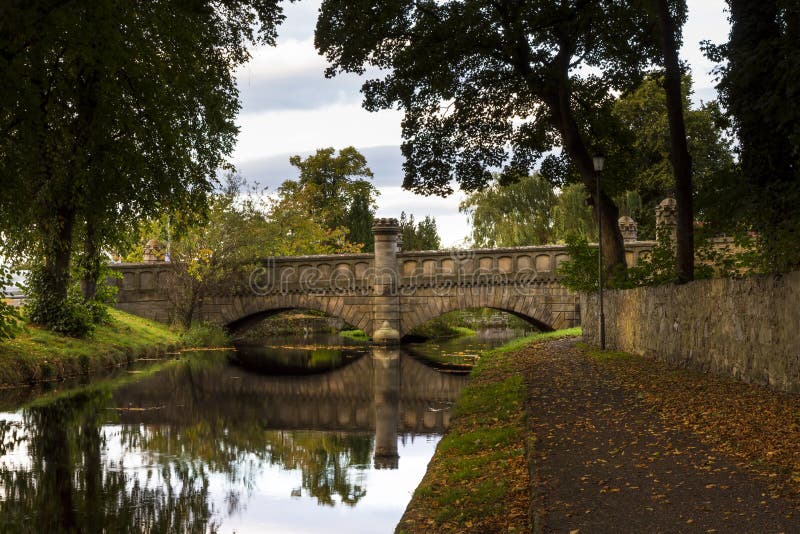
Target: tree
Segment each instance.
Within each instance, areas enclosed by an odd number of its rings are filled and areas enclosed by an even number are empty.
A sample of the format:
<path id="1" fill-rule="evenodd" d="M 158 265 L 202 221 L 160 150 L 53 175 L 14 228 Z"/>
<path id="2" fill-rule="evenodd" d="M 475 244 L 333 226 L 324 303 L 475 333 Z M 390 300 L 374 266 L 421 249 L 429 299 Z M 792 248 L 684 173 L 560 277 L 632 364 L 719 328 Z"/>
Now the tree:
<path id="1" fill-rule="evenodd" d="M 718 182 L 714 191 L 719 209 L 710 211 L 710 218 L 720 227 L 744 236 L 749 230 L 758 232 L 757 243 L 761 253 L 761 266 L 764 270 L 781 271 L 800 266 L 800 251 L 796 245 L 800 235 L 800 214 L 797 209 L 800 198 L 800 110 L 796 104 L 800 96 L 800 43 L 797 38 L 800 27 L 800 6 L 795 2 L 776 0 L 753 2 L 742 0 L 729 0 L 731 30 L 728 43 L 722 46 L 707 45 L 708 55 L 715 61 L 728 63 L 719 68 L 720 80 L 717 87 L 723 104 L 730 115 L 738 142 L 739 171 Z"/>
<path id="2" fill-rule="evenodd" d="M 586 192 L 582 184 L 572 184 L 564 187 L 558 196 L 556 204 L 552 207 L 553 229 L 555 240 L 562 243 L 575 239 L 586 241 L 597 241 L 597 226 L 592 217 L 592 211 L 586 204 Z"/>
<path id="3" fill-rule="evenodd" d="M 373 174 L 367 165 L 366 158 L 351 146 L 342 149 L 335 155 L 335 149 L 331 147 L 317 150 L 315 154 L 303 159 L 297 155 L 290 157 L 290 163 L 299 169 L 300 175 L 297 181 L 298 187 L 304 190 L 308 197 L 311 206 L 321 213 L 323 225 L 330 229 L 345 228 L 350 242 L 360 242 L 369 247 L 371 240 L 371 229 L 368 236 L 364 233 L 365 228 L 371 228 L 374 217 L 376 197 L 379 193 L 372 184 L 363 178 L 372 178 Z"/>
<path id="4" fill-rule="evenodd" d="M 315 189 L 302 187 L 298 182 L 286 181 L 279 188 L 277 197 L 271 200 L 266 215 L 269 232 L 269 239 L 263 243 L 262 252 L 267 256 L 290 256 L 314 254 L 331 254 L 361 251 L 361 244 L 349 242 L 347 228 L 340 226 L 331 228 L 326 209 L 321 208 Z"/>
<path id="5" fill-rule="evenodd" d="M 683 283 L 694 279 L 694 224 L 692 170 L 692 161 L 689 153 L 684 115 L 684 103 L 682 87 L 682 70 L 679 59 L 680 30 L 686 19 L 687 10 L 685 1 L 651 0 L 657 25 L 662 54 L 661 61 L 664 67 L 664 86 L 670 135 L 670 159 L 674 170 L 677 207 L 676 242 L 676 270 L 678 281 Z"/>
<path id="6" fill-rule="evenodd" d="M 460 204 L 459 211 L 466 214 L 472 225 L 472 242 L 479 247 L 503 247 L 547 244 L 554 242 L 552 211 L 556 203 L 556 196 L 551 184 L 540 176 L 531 175 L 503 187 L 496 179 L 488 188 L 471 193 Z"/>
<path id="7" fill-rule="evenodd" d="M 666 110 L 666 97 L 663 88 L 663 77 L 657 72 L 648 77 L 635 89 L 620 96 L 613 104 L 612 117 L 618 123 L 616 140 L 609 138 L 606 142 L 609 160 L 622 161 L 621 178 L 630 191 L 636 192 L 642 201 L 638 214 L 629 213 L 639 224 L 639 236 L 655 240 L 655 227 L 654 210 L 658 203 L 675 192 L 674 170 L 670 159 L 671 147 L 669 119 Z M 732 144 L 726 133 L 727 122 L 717 102 L 711 101 L 694 108 L 691 103 L 692 79 L 688 75 L 683 77 L 682 91 L 683 111 L 689 142 L 688 148 L 692 162 L 693 194 L 697 196 L 696 205 L 699 218 L 705 219 L 708 212 L 718 200 L 715 191 L 720 180 L 726 179 L 733 173 L 734 163 Z"/>
<path id="8" fill-rule="evenodd" d="M 365 73 L 368 66 L 387 70 L 382 78 L 369 80 L 362 86 L 368 111 L 398 106 L 406 112 L 403 123 L 404 187 L 421 193 L 450 194 L 454 179 L 468 192 L 482 188 L 492 179 L 488 168 L 503 166 L 504 177 L 527 176 L 546 151 L 561 145 L 602 217 L 606 265 L 610 271 L 625 264 L 623 243 L 617 224 L 618 211 L 607 191 L 595 193 L 592 155 L 603 148 L 593 142 L 592 128 L 608 111 L 613 91 L 625 91 L 637 83 L 645 66 L 657 52 L 647 11 L 634 2 L 544 1 L 540 2 L 484 1 L 411 1 L 325 0 L 322 5 L 315 35 L 316 48 L 332 63 L 325 75 L 347 72 Z"/>
<path id="9" fill-rule="evenodd" d="M 0 224 L 5 252 L 34 259 L 38 263 L 41 312 L 33 319 L 49 325 L 57 318 L 67 299 L 75 241 L 80 238 L 84 244 L 80 265 L 85 273 L 85 298 L 93 299 L 104 246 L 117 245 L 135 222 L 170 208 L 190 213 L 203 207 L 226 155 L 231 152 L 237 130 L 234 119 L 239 107 L 233 70 L 249 58 L 248 45 L 257 42 L 272 43 L 282 16 L 276 0 L 243 0 L 187 3 L 169 0 L 135 3 L 106 0 L 87 2 L 58 2 L 43 0 L 5 5 L 0 20 L 0 54 L 5 72 L 0 88 L 0 172 L 4 185 L 0 198 Z"/>
<path id="10" fill-rule="evenodd" d="M 441 242 L 436 225 L 435 219 L 430 216 L 426 216 L 420 223 L 415 223 L 413 214 L 407 216 L 405 212 L 401 212 L 399 223 L 402 242 L 402 250 L 406 251 L 425 250 L 438 250 L 441 246 Z"/>
<path id="11" fill-rule="evenodd" d="M 272 256 L 284 256 L 357 252 L 361 246 L 348 242 L 344 228 L 330 229 L 325 227 L 306 190 L 298 187 L 295 181 L 279 189 L 277 197 L 269 197 L 262 191 L 248 189 L 245 181 L 235 175 L 229 175 L 223 190 L 210 196 L 206 218 L 199 222 L 192 213 L 173 211 L 168 219 L 163 216 L 143 223 L 138 230 L 140 244 L 156 238 L 163 242 L 170 240 L 171 258 L 171 274 L 165 288 L 172 307 L 172 320 L 186 328 L 190 327 L 197 317 L 205 298 L 211 295 L 236 289 L 238 284 L 247 283 L 250 272 L 265 258 Z M 127 256 L 128 261 L 142 261 L 142 247 L 135 247 Z"/>

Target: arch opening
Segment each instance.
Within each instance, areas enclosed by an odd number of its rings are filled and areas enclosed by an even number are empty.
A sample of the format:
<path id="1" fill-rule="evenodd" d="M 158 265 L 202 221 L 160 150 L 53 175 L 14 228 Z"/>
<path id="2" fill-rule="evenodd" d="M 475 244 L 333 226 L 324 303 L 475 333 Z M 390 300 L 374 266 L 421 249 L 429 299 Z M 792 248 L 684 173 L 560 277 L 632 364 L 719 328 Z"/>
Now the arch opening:
<path id="1" fill-rule="evenodd" d="M 553 331 L 552 327 L 541 320 L 515 310 L 492 306 L 452 309 L 439 314 L 428 317 L 416 324 L 407 324 L 402 340 L 405 344 L 434 339 L 446 339 L 466 335 L 485 334 L 502 331 L 515 337 L 538 331 Z"/>
<path id="2" fill-rule="evenodd" d="M 313 333 L 333 333 L 342 330 L 355 328 L 342 317 L 330 314 L 323 310 L 307 307 L 278 307 L 255 312 L 230 322 L 226 325 L 226 329 L 236 338 L 280 336 Z"/>

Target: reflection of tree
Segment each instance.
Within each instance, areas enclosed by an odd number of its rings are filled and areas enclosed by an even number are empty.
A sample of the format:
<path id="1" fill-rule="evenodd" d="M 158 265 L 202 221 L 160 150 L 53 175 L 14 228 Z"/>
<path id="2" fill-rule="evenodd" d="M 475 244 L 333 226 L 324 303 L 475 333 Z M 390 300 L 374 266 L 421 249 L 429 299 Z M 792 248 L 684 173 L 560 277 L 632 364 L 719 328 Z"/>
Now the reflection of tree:
<path id="1" fill-rule="evenodd" d="M 205 532 L 216 528 L 211 519 L 207 476 L 203 472 L 168 463 L 161 464 L 158 473 L 148 472 L 144 479 L 137 474 L 125 469 L 123 462 L 103 464 L 103 457 L 108 433 L 101 425 L 100 417 L 111 395 L 109 390 L 94 390 L 71 397 L 61 398 L 46 406 L 37 406 L 24 411 L 22 424 L 6 424 L 0 427 L 0 442 L 4 443 L 3 453 L 19 455 L 6 457 L 6 462 L 25 461 L 22 457 L 26 447 L 29 465 L 4 464 L 0 469 L 0 488 L 4 497 L 0 502 L 0 531 L 63 532 Z"/>
<path id="2" fill-rule="evenodd" d="M 371 437 L 367 435 L 315 432 L 284 432 L 274 431 L 269 433 L 269 451 L 271 463 L 302 471 L 302 486 L 311 495 L 315 497 L 320 504 L 334 505 L 333 496 L 338 494 L 343 503 L 353 506 L 367 493 L 361 476 L 356 477 L 356 483 L 351 480 L 353 469 L 362 474 L 371 458 L 372 448 Z"/>
<path id="3" fill-rule="evenodd" d="M 123 431 L 123 441 L 128 449 L 135 444 L 156 458 L 168 455 L 173 456 L 175 464 L 225 473 L 231 486 L 249 490 L 253 487 L 255 475 L 263 465 L 274 465 L 301 472 L 302 487 L 321 504 L 332 505 L 337 494 L 343 503 L 354 505 L 367 493 L 363 483 L 363 473 L 368 467 L 372 451 L 372 435 L 313 431 L 283 431 L 267 430 L 256 424 L 230 427 L 220 420 L 207 420 L 192 425 L 177 427 L 152 427 L 126 426 Z M 231 512 L 238 509 L 239 492 L 233 490 L 226 499 Z"/>
<path id="4" fill-rule="evenodd" d="M 341 502 L 353 507 L 366 493 L 364 475 L 371 462 L 373 438 L 368 432 L 276 431 L 272 414 L 285 405 L 271 406 L 261 391 L 251 389 L 265 378 L 228 365 L 224 353 L 209 353 L 160 367 L 158 371 L 134 375 L 43 398 L 22 411 L 22 421 L 0 421 L 0 532 L 98 532 L 105 531 L 166 532 L 215 531 L 214 514 L 226 512 L 211 505 L 210 477 L 223 474 L 228 481 L 225 499 L 229 514 L 237 511 L 265 466 L 276 466 L 299 471 L 300 487 L 292 493 L 310 495 L 322 506 Z M 318 406 L 334 409 L 318 398 L 302 409 Z M 298 407 L 286 404 L 291 414 Z M 158 409 L 127 410 L 138 407 Z M 141 459 L 145 468 L 134 463 Z"/>

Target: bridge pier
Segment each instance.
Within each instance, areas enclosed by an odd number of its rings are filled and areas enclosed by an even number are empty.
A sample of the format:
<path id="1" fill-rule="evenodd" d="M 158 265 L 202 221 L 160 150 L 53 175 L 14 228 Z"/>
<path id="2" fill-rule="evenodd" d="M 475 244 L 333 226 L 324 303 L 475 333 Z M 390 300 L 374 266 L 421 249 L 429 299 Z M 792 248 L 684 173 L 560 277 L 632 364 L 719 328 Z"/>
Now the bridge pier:
<path id="1" fill-rule="evenodd" d="M 373 342 L 381 344 L 395 344 L 400 342 L 400 321 L 401 315 L 398 288 L 398 241 L 400 229 L 397 219 L 391 218 L 380 218 L 375 220 L 372 229 L 374 237 L 374 273 L 373 296 L 373 323 L 375 330 L 373 336 Z"/>

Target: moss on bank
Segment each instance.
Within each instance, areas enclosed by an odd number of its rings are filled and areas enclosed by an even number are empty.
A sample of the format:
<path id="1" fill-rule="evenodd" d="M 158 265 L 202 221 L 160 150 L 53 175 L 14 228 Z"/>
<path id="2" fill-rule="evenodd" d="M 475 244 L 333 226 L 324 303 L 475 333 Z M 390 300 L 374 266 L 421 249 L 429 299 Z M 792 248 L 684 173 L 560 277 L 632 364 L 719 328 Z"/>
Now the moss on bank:
<path id="1" fill-rule="evenodd" d="M 580 328 L 535 334 L 514 340 L 503 346 L 484 353 L 473 370 L 470 381 L 457 402 L 448 432 L 441 440 L 422 480 L 397 527 L 399 533 L 436 532 L 529 532 L 530 481 L 526 445 L 528 439 L 525 404 L 527 392 L 521 374 L 515 366 L 514 352 L 532 343 L 550 339 L 580 335 Z"/>
<path id="2" fill-rule="evenodd" d="M 359 329 L 353 330 L 343 330 L 338 332 L 338 335 L 345 338 L 354 340 L 359 341 L 370 341 L 369 337 L 364 331 Z"/>
<path id="3" fill-rule="evenodd" d="M 90 338 L 74 338 L 60 335 L 34 325 L 25 325 L 15 339 L 0 341 L 0 386 L 9 386 L 49 380 L 56 380 L 84 374 L 89 374 L 145 357 L 151 357 L 181 345 L 181 336 L 164 325 L 112 309 L 110 313 L 111 319 L 108 324 L 99 325 Z"/>

